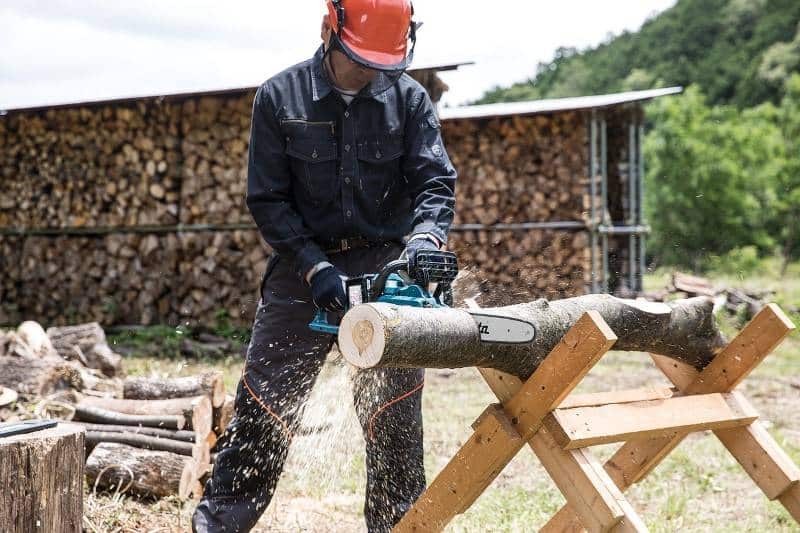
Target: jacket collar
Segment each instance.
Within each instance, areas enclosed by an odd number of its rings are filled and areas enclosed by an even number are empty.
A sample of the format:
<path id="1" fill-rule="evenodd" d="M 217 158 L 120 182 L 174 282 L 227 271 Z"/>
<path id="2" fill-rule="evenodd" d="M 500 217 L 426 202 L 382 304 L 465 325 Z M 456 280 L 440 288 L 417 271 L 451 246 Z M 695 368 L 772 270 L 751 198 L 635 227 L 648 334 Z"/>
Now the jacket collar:
<path id="1" fill-rule="evenodd" d="M 326 70 L 323 64 L 324 52 L 324 47 L 320 46 L 312 58 L 310 66 L 312 93 L 313 100 L 318 101 L 328 96 L 334 89 L 333 85 L 329 78 Z M 367 86 L 358 96 L 360 98 L 371 98 L 386 103 L 386 91 L 373 95 Z M 377 76 L 386 76 L 380 71 Z"/>

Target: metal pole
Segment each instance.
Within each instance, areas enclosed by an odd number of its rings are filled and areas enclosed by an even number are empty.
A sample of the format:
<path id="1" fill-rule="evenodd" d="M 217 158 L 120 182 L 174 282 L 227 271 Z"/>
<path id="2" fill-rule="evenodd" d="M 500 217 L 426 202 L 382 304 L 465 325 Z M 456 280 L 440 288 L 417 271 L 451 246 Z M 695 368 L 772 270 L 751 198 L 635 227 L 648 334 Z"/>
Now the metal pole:
<path id="1" fill-rule="evenodd" d="M 637 178 L 636 167 L 637 162 L 635 158 L 636 142 L 636 128 L 632 118 L 629 124 L 628 167 L 628 207 L 626 217 L 626 224 L 631 225 L 636 224 L 636 182 Z M 628 270 L 629 289 L 636 291 L 636 235 L 630 234 L 628 242 Z"/>
<path id="2" fill-rule="evenodd" d="M 639 166 L 638 171 L 638 186 L 637 223 L 641 225 L 645 224 L 643 213 L 645 167 L 643 153 L 643 147 L 645 136 L 645 132 L 643 123 L 641 117 L 638 128 L 638 135 L 639 141 L 637 145 L 637 153 Z M 638 285 L 636 290 L 640 292 L 643 291 L 643 280 L 646 270 L 645 254 L 646 250 L 645 235 L 639 235 L 639 260 L 640 264 Z"/>
<path id="3" fill-rule="evenodd" d="M 596 171 L 597 130 L 596 111 L 592 110 L 590 121 L 590 143 L 589 166 L 590 202 L 590 239 L 591 261 L 591 293 L 598 293 L 597 272 L 597 238 L 596 227 L 597 223 L 595 209 L 596 185 L 595 181 Z"/>
<path id="4" fill-rule="evenodd" d="M 611 223 L 607 216 L 608 208 L 607 201 L 608 193 L 607 153 L 607 126 L 605 116 L 601 120 L 601 180 L 601 195 L 602 193 L 601 204 L 602 208 L 601 217 L 603 224 L 606 225 Z M 602 244 L 603 282 L 602 288 L 604 293 L 609 292 L 609 251 L 608 236 L 604 233 L 602 236 Z"/>

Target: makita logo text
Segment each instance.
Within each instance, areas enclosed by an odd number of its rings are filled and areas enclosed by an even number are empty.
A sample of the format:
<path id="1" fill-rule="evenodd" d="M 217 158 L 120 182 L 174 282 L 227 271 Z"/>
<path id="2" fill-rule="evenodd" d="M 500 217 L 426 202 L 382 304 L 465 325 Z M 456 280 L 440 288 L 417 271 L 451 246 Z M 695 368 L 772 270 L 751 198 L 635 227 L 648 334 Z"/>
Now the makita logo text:
<path id="1" fill-rule="evenodd" d="M 479 322 L 478 324 L 479 328 L 479 333 L 482 334 L 489 334 L 489 326 L 485 324 Z"/>

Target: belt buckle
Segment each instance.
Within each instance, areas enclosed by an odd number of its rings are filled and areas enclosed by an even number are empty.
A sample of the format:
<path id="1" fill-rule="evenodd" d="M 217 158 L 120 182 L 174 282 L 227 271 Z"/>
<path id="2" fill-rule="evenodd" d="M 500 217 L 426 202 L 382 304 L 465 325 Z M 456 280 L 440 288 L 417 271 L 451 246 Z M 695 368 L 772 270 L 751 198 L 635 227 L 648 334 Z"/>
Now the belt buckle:
<path id="1" fill-rule="evenodd" d="M 348 241 L 348 239 L 341 239 L 340 246 L 340 250 L 344 252 L 350 249 L 350 245 Z"/>

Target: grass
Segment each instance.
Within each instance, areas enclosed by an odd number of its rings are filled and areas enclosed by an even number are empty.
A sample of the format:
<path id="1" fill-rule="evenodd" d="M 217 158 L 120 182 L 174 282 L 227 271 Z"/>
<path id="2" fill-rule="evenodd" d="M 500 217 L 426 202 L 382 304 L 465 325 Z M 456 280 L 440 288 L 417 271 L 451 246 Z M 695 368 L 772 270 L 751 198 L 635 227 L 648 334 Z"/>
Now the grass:
<path id="1" fill-rule="evenodd" d="M 365 531 L 361 514 L 365 484 L 363 438 L 349 406 L 353 401 L 346 383 L 347 369 L 341 364 L 326 365 L 308 408 L 318 416 L 330 416 L 338 428 L 332 434 L 297 437 L 272 504 L 260 522 L 256 531 Z M 710 433 L 690 435 L 650 476 L 626 493 L 652 532 L 763 531 L 788 532 L 800 530 L 780 504 L 768 501 L 727 451 Z M 523 449 L 468 511 L 456 518 L 447 530 L 454 532 L 493 531 L 502 532 L 529 531 L 541 526 L 565 502 L 531 451 Z M 474 369 L 429 371 L 423 399 L 425 425 L 426 467 L 429 482 L 470 435 L 470 424 L 494 398 Z M 792 385 L 800 379 L 800 334 L 792 334 L 740 387 L 759 411 L 769 430 L 794 461 L 800 464 L 800 391 Z M 241 371 L 241 354 L 232 354 L 222 359 L 186 359 L 178 356 L 181 337 L 188 332 L 165 331 L 162 344 L 157 330 L 112 339 L 120 346 L 132 350 L 124 362 L 128 374 L 188 375 L 211 367 L 225 372 L 226 389 L 233 392 Z M 96 511 L 108 506 L 109 496 L 96 496 L 87 508 L 87 518 L 107 527 L 98 530 L 113 530 L 134 523 L 132 530 L 182 531 L 188 528 L 191 506 L 168 500 L 153 504 L 125 498 L 116 514 Z M 609 352 L 578 387 L 583 392 L 665 385 L 666 381 L 644 354 Z M 785 307 L 800 307 L 800 264 L 793 264 L 783 280 L 768 263 L 757 274 L 746 277 L 714 277 L 715 282 L 747 288 L 775 288 L 775 301 Z M 645 278 L 648 290 L 663 287 L 669 278 L 668 271 L 658 271 Z M 592 449 L 600 460 L 608 459 L 617 447 L 610 445 Z M 723 318 L 722 328 L 732 334 L 737 328 L 735 319 Z M 150 350 L 160 345 L 166 357 L 154 357 Z M 314 410 L 323 407 L 334 410 L 331 416 Z M 800 316 L 791 317 L 800 325 Z"/>

